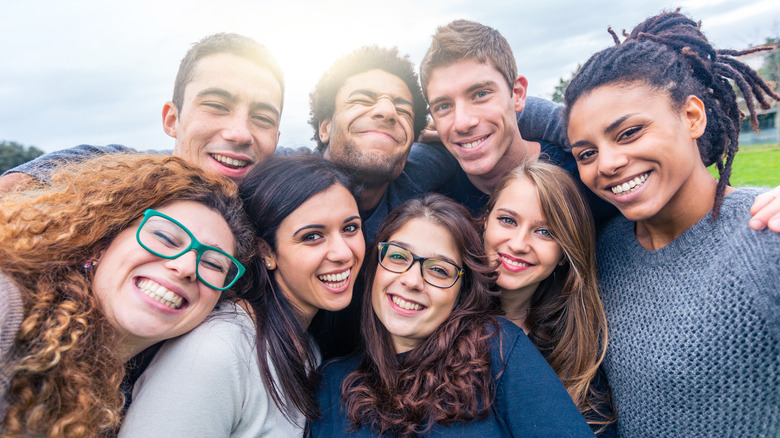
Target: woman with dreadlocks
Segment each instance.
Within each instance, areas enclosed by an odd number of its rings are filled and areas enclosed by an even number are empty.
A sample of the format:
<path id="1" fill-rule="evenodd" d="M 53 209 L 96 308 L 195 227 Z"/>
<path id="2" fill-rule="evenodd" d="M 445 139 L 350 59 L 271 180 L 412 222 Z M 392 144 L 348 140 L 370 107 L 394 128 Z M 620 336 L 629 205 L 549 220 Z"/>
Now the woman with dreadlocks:
<path id="1" fill-rule="evenodd" d="M 582 180 L 595 193 L 618 207 L 623 216 L 606 225 L 599 240 L 598 263 L 602 284 L 602 297 L 611 337 L 604 363 L 616 406 L 620 436 L 778 436 L 780 432 L 780 290 L 780 235 L 767 231 L 753 231 L 747 226 L 751 203 L 759 190 L 729 187 L 729 176 L 737 145 L 741 115 L 731 80 L 743 94 L 754 128 L 757 124 L 754 100 L 768 108 L 767 98 L 780 99 L 754 71 L 734 57 L 761 49 L 739 52 L 713 49 L 694 21 L 676 11 L 653 16 L 637 26 L 623 42 L 610 30 L 617 44 L 592 56 L 569 85 L 565 93 L 567 132 Z M 716 163 L 721 177 L 716 181 L 706 169 Z"/>

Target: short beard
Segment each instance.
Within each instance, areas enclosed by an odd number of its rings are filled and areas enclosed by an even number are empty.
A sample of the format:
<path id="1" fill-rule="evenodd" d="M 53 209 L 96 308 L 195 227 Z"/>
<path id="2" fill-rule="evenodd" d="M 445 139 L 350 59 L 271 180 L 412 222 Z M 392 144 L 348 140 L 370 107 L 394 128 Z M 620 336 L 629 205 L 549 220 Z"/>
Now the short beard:
<path id="1" fill-rule="evenodd" d="M 395 155 L 391 157 L 363 153 L 351 140 L 344 145 L 341 153 L 338 157 L 334 157 L 331 148 L 330 161 L 350 178 L 353 184 L 356 188 L 363 187 L 367 188 L 378 187 L 389 183 L 399 176 L 406 162 L 406 154 Z"/>

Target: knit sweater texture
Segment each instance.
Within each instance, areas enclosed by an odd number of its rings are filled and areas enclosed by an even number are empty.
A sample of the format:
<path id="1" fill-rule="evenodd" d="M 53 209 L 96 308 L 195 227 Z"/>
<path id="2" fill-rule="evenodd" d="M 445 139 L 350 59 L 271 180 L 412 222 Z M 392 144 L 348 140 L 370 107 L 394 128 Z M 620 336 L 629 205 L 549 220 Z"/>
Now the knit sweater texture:
<path id="1" fill-rule="evenodd" d="M 23 303 L 20 290 L 7 276 L 0 272 L 0 420 L 4 416 L 7 406 L 6 396 L 12 375 L 11 365 L 15 362 L 12 351 L 13 344 L 19 329 L 23 320 Z"/>
<path id="2" fill-rule="evenodd" d="M 598 260 L 602 284 L 601 293 L 610 332 L 609 345 L 604 365 L 613 393 L 618 417 L 618 434 L 627 437 L 671 436 L 680 437 L 780 437 L 780 235 L 767 230 L 759 232 L 749 229 L 750 207 L 759 189 L 737 189 L 725 198 L 719 218 L 713 222 L 710 213 L 668 245 L 656 251 L 645 250 L 634 235 L 634 224 L 621 216 L 609 223 L 599 239 Z"/>

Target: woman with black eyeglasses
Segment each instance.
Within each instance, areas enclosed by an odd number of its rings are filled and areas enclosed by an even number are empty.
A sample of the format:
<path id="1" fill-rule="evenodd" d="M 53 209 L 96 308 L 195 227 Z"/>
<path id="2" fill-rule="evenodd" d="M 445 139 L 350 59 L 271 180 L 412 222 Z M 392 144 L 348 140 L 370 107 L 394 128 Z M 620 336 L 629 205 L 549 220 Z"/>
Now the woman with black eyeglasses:
<path id="1" fill-rule="evenodd" d="M 370 298 L 363 301 L 361 328 L 364 341 L 364 352 L 325 364 L 318 399 L 322 416 L 311 424 L 311 434 L 316 437 L 367 436 L 594 436 L 556 375 L 522 331 L 509 321 L 491 316 L 496 313 L 494 294 L 487 287 L 496 275 L 487 262 L 480 235 L 468 212 L 446 197 L 434 194 L 408 202 L 389 214 L 378 230 L 378 242 L 369 262 L 367 283 L 370 287 Z"/>
<path id="2" fill-rule="evenodd" d="M 105 436 L 118 428 L 125 399 L 120 387 L 125 373 L 125 364 L 138 353 L 158 342 L 186 333 L 201 323 L 218 303 L 235 295 L 231 290 L 242 287 L 241 279 L 251 252 L 252 235 L 233 184 L 174 157 L 112 155 L 72 165 L 53 176 L 51 184 L 5 195 L 0 202 L 0 411 L 3 436 Z"/>

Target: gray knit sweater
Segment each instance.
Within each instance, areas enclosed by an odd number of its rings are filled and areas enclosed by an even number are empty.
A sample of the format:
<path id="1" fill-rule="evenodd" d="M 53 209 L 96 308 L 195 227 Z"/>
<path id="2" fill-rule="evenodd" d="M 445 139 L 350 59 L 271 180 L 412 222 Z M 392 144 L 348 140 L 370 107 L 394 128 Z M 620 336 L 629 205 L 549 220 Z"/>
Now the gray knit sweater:
<path id="1" fill-rule="evenodd" d="M 3 417 L 7 408 L 6 395 L 12 374 L 9 366 L 13 361 L 10 352 L 12 346 L 23 319 L 23 305 L 20 291 L 16 285 L 11 282 L 9 278 L 0 271 L 0 420 Z"/>
<path id="2" fill-rule="evenodd" d="M 618 434 L 627 437 L 735 437 L 780 437 L 780 235 L 769 231 L 756 232 L 748 229 L 749 209 L 759 189 L 739 189 L 726 197 L 718 220 L 712 223 L 710 214 L 665 247 L 653 252 L 640 246 L 634 235 L 632 223 L 621 216 L 609 223 L 599 239 L 598 260 L 602 284 L 601 292 L 610 332 L 609 345 L 604 365 L 613 392 L 618 418 Z"/>

